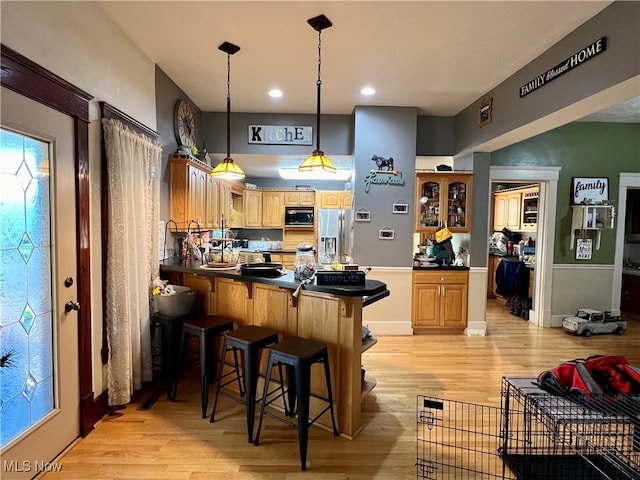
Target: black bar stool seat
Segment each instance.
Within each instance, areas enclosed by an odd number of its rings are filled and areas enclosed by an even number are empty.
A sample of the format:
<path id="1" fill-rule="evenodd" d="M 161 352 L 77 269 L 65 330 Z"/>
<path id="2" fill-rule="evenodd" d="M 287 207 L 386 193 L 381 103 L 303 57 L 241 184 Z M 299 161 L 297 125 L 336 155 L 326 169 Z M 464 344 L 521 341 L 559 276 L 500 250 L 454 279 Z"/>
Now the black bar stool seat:
<path id="1" fill-rule="evenodd" d="M 233 319 L 217 316 L 205 316 L 185 321 L 182 326 L 182 335 L 179 362 L 183 361 L 186 348 L 186 344 L 187 336 L 193 336 L 197 337 L 199 341 L 199 345 L 201 380 L 201 396 L 202 418 L 206 417 L 209 394 L 209 385 L 214 381 L 214 367 L 216 356 L 216 352 L 217 338 L 224 333 L 233 330 Z M 170 400 L 174 402 L 176 398 L 178 381 L 178 376 L 179 368 L 174 369 L 175 377 L 172 383 L 172 388 Z"/>
<path id="2" fill-rule="evenodd" d="M 334 436 L 338 435 L 334 414 L 329 362 L 327 346 L 322 343 L 298 337 L 290 337 L 272 346 L 270 350 L 259 420 L 254 442 L 258 446 L 263 417 L 266 415 L 290 425 L 297 427 L 299 436 L 299 446 L 302 471 L 306 471 L 306 463 L 308 440 L 308 427 L 316 421 L 328 410 L 330 410 Z M 281 393 L 276 396 L 271 395 L 278 390 L 268 391 L 274 362 L 279 368 L 283 364 L 287 366 L 289 384 L 286 390 L 289 406 L 284 398 L 286 392 L 281 388 Z M 327 398 L 312 394 L 310 389 L 311 373 L 311 366 L 316 363 L 322 363 L 324 367 L 327 390 Z M 297 400 L 298 413 L 297 425 L 279 416 L 265 411 L 265 407 L 281 397 L 285 400 L 285 413 L 293 417 Z M 313 419 L 309 421 L 309 406 L 311 395 L 327 402 L 327 406 Z M 280 380 L 282 386 L 282 374 Z"/>
<path id="3" fill-rule="evenodd" d="M 278 342 L 278 335 L 276 331 L 265 327 L 251 325 L 249 326 L 241 327 L 225 334 L 218 368 L 217 383 L 213 411 L 210 418 L 212 424 L 215 420 L 215 416 L 219 395 L 225 396 L 246 405 L 246 411 L 248 438 L 250 444 L 253 439 L 253 429 L 255 417 L 256 394 L 259 371 L 260 350 Z M 235 380 L 235 378 L 222 383 L 226 355 L 229 350 L 233 351 L 234 356 L 239 349 L 243 354 L 244 360 L 243 374 L 245 395 L 237 396 L 230 394 L 222 388 Z M 236 371 L 238 363 L 235 357 Z M 241 377 L 237 376 L 238 382 Z"/>

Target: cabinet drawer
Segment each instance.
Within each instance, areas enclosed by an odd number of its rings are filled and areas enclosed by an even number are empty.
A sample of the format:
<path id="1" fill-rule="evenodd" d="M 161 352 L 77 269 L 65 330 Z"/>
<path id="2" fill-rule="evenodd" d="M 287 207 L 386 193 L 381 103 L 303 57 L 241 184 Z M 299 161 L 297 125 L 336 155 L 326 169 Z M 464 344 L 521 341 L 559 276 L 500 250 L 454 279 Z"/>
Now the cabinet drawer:
<path id="1" fill-rule="evenodd" d="M 466 284 L 468 280 L 468 271 L 450 271 L 439 270 L 435 271 L 413 271 L 413 283 L 459 284 Z"/>

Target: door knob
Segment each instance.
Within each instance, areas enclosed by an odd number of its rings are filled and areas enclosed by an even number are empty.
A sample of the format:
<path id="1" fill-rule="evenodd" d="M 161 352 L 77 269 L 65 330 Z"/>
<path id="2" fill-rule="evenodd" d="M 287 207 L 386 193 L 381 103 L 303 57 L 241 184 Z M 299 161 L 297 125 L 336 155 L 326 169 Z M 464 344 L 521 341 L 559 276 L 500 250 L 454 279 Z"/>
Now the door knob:
<path id="1" fill-rule="evenodd" d="M 80 309 L 80 303 L 69 300 L 65 305 L 65 315 L 72 311 L 73 310 L 79 311 Z"/>

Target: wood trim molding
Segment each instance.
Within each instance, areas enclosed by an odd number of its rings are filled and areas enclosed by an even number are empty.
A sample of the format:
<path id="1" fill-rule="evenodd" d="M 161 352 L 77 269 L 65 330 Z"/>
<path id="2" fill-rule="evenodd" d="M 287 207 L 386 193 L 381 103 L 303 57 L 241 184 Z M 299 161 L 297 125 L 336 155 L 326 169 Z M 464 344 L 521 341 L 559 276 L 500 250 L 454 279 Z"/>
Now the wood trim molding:
<path id="1" fill-rule="evenodd" d="M 78 300 L 82 306 L 79 312 L 79 322 L 78 327 L 80 411 L 81 418 L 80 433 L 84 437 L 92 430 L 95 423 L 106 411 L 100 410 L 99 405 L 94 399 L 92 388 L 91 321 L 90 217 L 89 212 L 89 103 L 93 97 L 65 80 L 4 45 L 0 45 L 1 59 L 1 79 L 2 85 L 26 97 L 55 109 L 73 118 L 75 127 L 74 145 L 75 153 L 76 190 L 77 270 Z"/>
<path id="2" fill-rule="evenodd" d="M 101 114 L 102 118 L 116 119 L 120 121 L 133 131 L 151 137 L 151 139 L 158 141 L 159 139 L 159 134 L 133 118 L 116 108 L 105 102 L 99 102 L 101 109 Z"/>

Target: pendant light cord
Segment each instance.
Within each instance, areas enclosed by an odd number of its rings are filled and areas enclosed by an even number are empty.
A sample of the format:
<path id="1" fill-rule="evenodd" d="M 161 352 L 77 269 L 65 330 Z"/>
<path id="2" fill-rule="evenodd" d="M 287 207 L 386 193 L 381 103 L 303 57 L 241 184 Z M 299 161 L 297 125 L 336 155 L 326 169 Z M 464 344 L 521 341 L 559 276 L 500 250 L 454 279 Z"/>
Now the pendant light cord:
<path id="1" fill-rule="evenodd" d="M 230 108 L 231 104 L 230 95 L 230 59 L 231 55 L 229 53 L 227 56 L 227 68 L 228 72 L 227 79 L 227 116 L 226 121 L 227 125 L 227 153 L 226 157 L 230 159 Z"/>
<path id="2" fill-rule="evenodd" d="M 318 68 L 317 91 L 317 104 L 316 133 L 316 150 L 320 152 L 320 120 L 321 98 L 321 87 L 322 83 L 321 78 L 321 29 L 318 32 Z"/>

